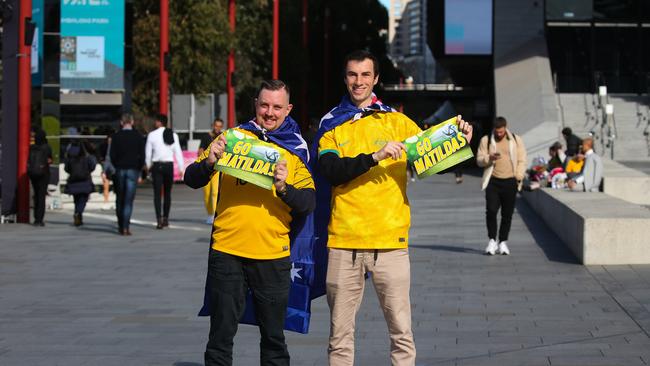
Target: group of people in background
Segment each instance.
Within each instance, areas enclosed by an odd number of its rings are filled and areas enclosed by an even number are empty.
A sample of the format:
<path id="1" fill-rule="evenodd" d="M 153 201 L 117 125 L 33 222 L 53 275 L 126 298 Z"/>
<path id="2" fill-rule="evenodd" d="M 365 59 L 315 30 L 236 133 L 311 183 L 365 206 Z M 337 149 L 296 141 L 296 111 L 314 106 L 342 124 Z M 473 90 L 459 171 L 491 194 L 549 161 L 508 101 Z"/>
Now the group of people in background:
<path id="1" fill-rule="evenodd" d="M 91 175 L 99 163 L 102 168 L 102 192 L 104 196 L 104 203 L 108 203 L 109 189 L 109 181 L 113 181 L 113 189 L 115 193 L 115 210 L 117 219 L 118 233 L 122 235 L 132 235 L 130 224 L 137 184 L 142 182 L 143 178 L 150 173 L 153 184 L 153 198 L 156 215 L 156 228 L 161 229 L 169 225 L 169 216 L 171 205 L 171 192 L 173 181 L 174 158 L 182 174 L 184 170 L 184 163 L 178 135 L 167 127 L 167 116 L 158 114 L 154 124 L 156 128 L 145 137 L 134 128 L 134 116 L 127 113 L 121 116 L 119 132 L 114 133 L 110 130 L 102 129 L 101 133 L 106 134 L 107 139 L 97 148 L 82 136 L 73 140 L 65 147 L 62 160 L 67 177 L 63 193 L 71 195 L 74 203 L 73 226 L 83 226 L 83 214 L 91 193 L 97 191 Z M 51 149 L 48 145 L 45 132 L 39 128 L 33 128 L 31 132 L 31 143 L 28 161 L 28 175 L 32 184 L 34 193 L 34 226 L 44 226 L 45 199 L 50 178 L 50 166 L 53 162 Z"/>
<path id="2" fill-rule="evenodd" d="M 557 189 L 566 189 L 581 192 L 595 192 L 600 190 L 604 169 L 601 157 L 594 150 L 594 140 L 591 136 L 581 139 L 572 132 L 571 128 L 567 127 L 561 131 L 566 145 L 565 149 L 561 142 L 557 141 L 549 147 L 549 156 L 547 160 L 541 157 L 534 159 L 533 164 L 528 173 L 531 183 L 530 187 L 534 189 L 545 186 Z"/>

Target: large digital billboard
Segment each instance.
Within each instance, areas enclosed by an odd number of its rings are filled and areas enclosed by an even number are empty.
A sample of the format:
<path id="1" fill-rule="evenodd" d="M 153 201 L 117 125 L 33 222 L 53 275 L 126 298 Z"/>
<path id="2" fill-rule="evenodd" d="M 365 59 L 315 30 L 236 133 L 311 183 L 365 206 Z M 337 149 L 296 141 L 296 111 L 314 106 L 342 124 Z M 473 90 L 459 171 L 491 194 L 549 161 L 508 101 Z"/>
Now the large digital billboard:
<path id="1" fill-rule="evenodd" d="M 488 55 L 492 54 L 492 40 L 493 4 L 492 0 L 445 0 L 444 4 L 445 34 L 445 54 L 450 55 Z"/>
<path id="2" fill-rule="evenodd" d="M 81 90 L 123 90 L 124 52 L 124 26 L 125 0 L 61 0 L 61 28 L 60 81 L 62 89 Z"/>

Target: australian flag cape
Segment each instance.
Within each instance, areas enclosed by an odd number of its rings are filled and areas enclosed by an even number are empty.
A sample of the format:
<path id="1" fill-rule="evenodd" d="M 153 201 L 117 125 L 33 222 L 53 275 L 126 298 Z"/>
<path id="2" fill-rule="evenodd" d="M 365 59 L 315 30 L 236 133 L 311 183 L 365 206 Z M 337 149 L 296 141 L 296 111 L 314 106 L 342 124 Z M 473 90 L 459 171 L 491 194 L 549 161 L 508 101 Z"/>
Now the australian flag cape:
<path id="1" fill-rule="evenodd" d="M 317 248 L 319 256 L 319 263 L 322 255 L 326 264 L 327 260 L 327 242 L 328 238 L 327 229 L 331 213 L 331 186 L 327 180 L 320 175 L 318 167 L 318 152 L 319 140 L 324 134 L 348 121 L 355 121 L 371 114 L 378 113 L 395 112 L 395 110 L 389 106 L 382 103 L 373 92 L 372 97 L 371 105 L 364 108 L 359 108 L 352 103 L 348 95 L 344 96 L 339 104 L 322 117 L 321 121 L 312 146 L 310 152 L 312 158 L 310 163 L 313 176 L 316 187 L 317 204 L 314 213 L 314 229 L 316 241 L 315 249 Z M 327 269 L 325 265 L 321 270 L 323 271 L 323 283 L 325 278 Z"/>
<path id="2" fill-rule="evenodd" d="M 325 294 L 326 254 L 326 247 L 317 248 L 314 236 L 314 213 L 306 216 L 293 215 L 290 230 L 290 258 L 292 263 L 291 276 L 291 283 L 284 329 L 302 333 L 307 333 L 309 328 L 311 309 L 311 300 Z M 300 158 L 311 172 L 309 148 L 300 133 L 299 125 L 288 115 L 281 126 L 272 131 L 267 131 L 252 121 L 241 124 L 239 128 L 252 132 L 262 140 L 274 143 Z M 259 325 L 256 318 L 252 293 L 248 291 L 245 311 L 240 322 L 246 324 Z M 208 293 L 208 279 L 206 279 L 206 287 L 203 306 L 198 316 L 208 316 L 212 313 Z"/>

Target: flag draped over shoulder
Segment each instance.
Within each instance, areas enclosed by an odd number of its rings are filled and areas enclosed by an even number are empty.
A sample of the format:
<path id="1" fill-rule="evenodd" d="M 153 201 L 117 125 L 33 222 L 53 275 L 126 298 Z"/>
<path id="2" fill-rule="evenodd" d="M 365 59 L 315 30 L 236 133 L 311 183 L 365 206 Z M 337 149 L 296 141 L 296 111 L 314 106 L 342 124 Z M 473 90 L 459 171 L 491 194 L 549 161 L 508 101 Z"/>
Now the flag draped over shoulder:
<path id="1" fill-rule="evenodd" d="M 344 96 L 339 104 L 322 117 L 316 136 L 314 140 L 314 145 L 317 150 L 317 143 L 322 135 L 349 120 L 354 121 L 376 112 L 395 112 L 395 110 L 391 107 L 382 103 L 373 92 L 370 106 L 359 108 L 353 104 L 348 95 Z"/>
<path id="2" fill-rule="evenodd" d="M 314 235 L 314 213 L 305 216 L 293 216 L 290 229 L 290 258 L 292 263 L 291 276 L 291 285 L 285 322 L 285 329 L 301 333 L 307 333 L 309 329 L 311 300 L 325 293 L 326 247 L 318 248 Z M 262 128 L 252 120 L 239 126 L 239 128 L 252 132 L 262 140 L 274 143 L 300 158 L 312 173 L 310 163 L 310 154 L 307 144 L 300 134 L 299 126 L 289 115 L 280 127 L 272 131 L 268 131 Z M 240 323 L 257 325 L 252 295 L 249 290 L 244 314 Z M 206 291 L 204 297 L 204 304 L 198 316 L 209 316 L 211 312 L 208 293 L 208 284 L 206 279 Z"/>
<path id="3" fill-rule="evenodd" d="M 322 281 L 324 294 L 325 290 L 324 286 L 327 269 L 327 244 L 328 236 L 327 229 L 331 213 L 331 186 L 327 180 L 320 175 L 318 167 L 318 147 L 320 138 L 327 132 L 348 121 L 355 121 L 373 113 L 378 113 L 395 112 L 395 110 L 389 106 L 382 103 L 373 92 L 371 105 L 364 108 L 359 108 L 352 103 L 348 95 L 344 96 L 339 104 L 331 110 L 322 118 L 311 149 L 311 170 L 316 188 L 317 205 L 313 214 L 314 218 L 314 231 L 316 243 L 315 247 L 319 256 L 318 264 L 321 262 L 320 257 L 324 258 L 325 265 L 318 268 L 316 272 L 318 281 Z"/>

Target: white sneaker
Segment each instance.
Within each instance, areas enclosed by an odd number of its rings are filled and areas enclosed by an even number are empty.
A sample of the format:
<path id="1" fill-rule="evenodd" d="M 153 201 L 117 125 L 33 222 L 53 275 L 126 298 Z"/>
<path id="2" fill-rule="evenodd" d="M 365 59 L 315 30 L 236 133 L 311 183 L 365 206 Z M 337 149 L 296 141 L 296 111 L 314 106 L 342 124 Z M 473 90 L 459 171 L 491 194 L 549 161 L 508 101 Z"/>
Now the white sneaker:
<path id="1" fill-rule="evenodd" d="M 509 249 L 507 245 L 506 241 L 501 241 L 498 246 L 498 250 L 499 254 L 504 255 L 509 255 L 510 253 Z"/>
<path id="2" fill-rule="evenodd" d="M 489 255 L 495 255 L 496 252 L 498 248 L 497 242 L 493 239 L 490 239 L 488 245 L 485 250 L 485 253 Z"/>

